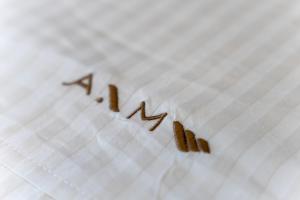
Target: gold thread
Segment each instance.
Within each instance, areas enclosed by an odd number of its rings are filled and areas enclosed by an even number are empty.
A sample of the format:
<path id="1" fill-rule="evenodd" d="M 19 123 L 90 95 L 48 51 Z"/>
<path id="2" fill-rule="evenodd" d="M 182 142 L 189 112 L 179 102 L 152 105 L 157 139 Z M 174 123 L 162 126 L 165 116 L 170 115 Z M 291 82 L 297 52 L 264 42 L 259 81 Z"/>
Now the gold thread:
<path id="1" fill-rule="evenodd" d="M 187 145 L 189 150 L 194 152 L 198 152 L 200 151 L 197 145 L 197 144 L 196 140 L 195 135 L 192 131 L 188 130 L 186 130 L 185 133 L 186 138 L 187 142 Z"/>
<path id="2" fill-rule="evenodd" d="M 173 130 L 177 147 L 179 151 L 186 152 L 190 151 L 197 152 L 202 151 L 209 154 L 211 152 L 209 144 L 207 141 L 201 138 L 196 139 L 195 134 L 189 130 L 185 130 L 183 125 L 177 121 L 173 121 Z M 153 131 L 161 124 L 164 119 L 169 113 L 162 113 L 158 115 L 150 116 L 146 116 L 146 104 L 144 100 L 137 109 L 126 118 L 129 119 L 133 116 L 138 112 L 141 111 L 141 119 L 149 121 L 154 120 L 158 120 L 148 131 Z M 93 83 L 93 74 L 89 74 L 79 79 L 71 82 L 63 82 L 62 84 L 65 86 L 78 85 L 86 90 L 86 94 L 89 95 L 91 94 Z M 118 89 L 115 85 L 110 84 L 109 87 L 110 105 L 110 109 L 115 112 L 119 112 L 119 108 Z M 104 98 L 99 97 L 95 99 L 98 103 L 102 103 Z M 87 81 L 87 83 L 84 82 Z"/>
<path id="3" fill-rule="evenodd" d="M 96 101 L 99 103 L 102 103 L 104 99 L 102 97 L 98 97 L 97 99 L 96 97 Z"/>
<path id="4" fill-rule="evenodd" d="M 68 86 L 76 84 L 82 87 L 86 90 L 86 94 L 89 95 L 91 94 L 92 87 L 93 75 L 94 74 L 89 74 L 77 80 L 70 82 L 63 82 L 64 87 L 65 86 Z M 87 82 L 89 83 L 84 83 L 85 80 L 89 81 Z"/>
<path id="5" fill-rule="evenodd" d="M 198 148 L 204 152 L 209 154 L 210 153 L 210 149 L 209 145 L 207 141 L 201 138 L 197 139 Z"/>
<path id="6" fill-rule="evenodd" d="M 174 121 L 173 124 L 173 130 L 175 138 L 177 149 L 183 152 L 188 152 L 188 147 L 186 142 L 186 138 L 183 125 L 179 122 L 178 121 Z"/>
<path id="7" fill-rule="evenodd" d="M 138 112 L 141 111 L 141 119 L 143 120 L 152 121 L 150 120 L 155 120 L 159 119 L 155 125 L 149 129 L 149 131 L 153 131 L 161 124 L 164 119 L 168 114 L 167 113 L 163 113 L 158 115 L 150 116 L 146 116 L 146 109 L 145 107 L 146 105 L 144 101 L 142 103 L 141 101 L 140 107 L 139 107 L 132 113 L 126 118 L 129 119 L 133 116 Z"/>
<path id="8" fill-rule="evenodd" d="M 110 83 L 109 88 L 110 104 L 110 109 L 115 112 L 119 112 L 120 110 L 119 111 L 118 95 L 118 89 L 115 85 L 111 85 Z"/>

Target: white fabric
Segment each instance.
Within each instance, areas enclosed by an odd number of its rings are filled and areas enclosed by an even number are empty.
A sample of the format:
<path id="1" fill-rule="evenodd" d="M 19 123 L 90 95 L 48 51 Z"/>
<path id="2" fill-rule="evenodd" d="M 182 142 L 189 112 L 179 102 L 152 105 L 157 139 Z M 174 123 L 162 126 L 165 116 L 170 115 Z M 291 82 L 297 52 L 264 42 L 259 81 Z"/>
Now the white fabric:
<path id="1" fill-rule="evenodd" d="M 80 1 L 76 0 L 30 0 L 26 1 L 0 0 L 0 199 L 102 199 L 156 199 L 253 200 L 296 200 L 300 199 L 300 54 L 300 2 L 295 0 L 190 0 L 186 1 L 176 0 L 97 0 Z M 205 138 L 210 144 L 212 154 L 196 153 L 182 153 L 177 150 L 171 125 L 174 120 L 180 120 L 185 127 L 194 131 L 197 137 Z M 145 99 L 149 115 L 168 112 L 168 116 L 154 133 L 150 134 L 148 130 L 152 123 L 142 121 L 137 117 L 129 120 L 125 117 L 138 107 L 139 103 Z M 89 73 L 94 73 L 92 95 L 86 95 L 83 88 L 62 86 L 62 82 L 75 80 Z M 119 88 L 120 113 L 111 112 L 108 105 L 108 84 L 115 84 Z M 105 99 L 100 105 L 94 100 L 100 96 Z"/>

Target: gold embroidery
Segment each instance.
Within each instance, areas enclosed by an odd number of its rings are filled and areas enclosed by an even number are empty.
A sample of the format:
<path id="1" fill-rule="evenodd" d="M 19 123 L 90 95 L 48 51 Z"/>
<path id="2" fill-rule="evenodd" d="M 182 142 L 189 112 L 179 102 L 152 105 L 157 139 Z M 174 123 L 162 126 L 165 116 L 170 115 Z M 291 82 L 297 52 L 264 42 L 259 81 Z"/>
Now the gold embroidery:
<path id="1" fill-rule="evenodd" d="M 188 147 L 186 142 L 186 138 L 183 125 L 180 122 L 176 121 L 174 123 L 173 121 L 173 126 L 175 139 L 178 150 L 185 152 L 188 152 Z"/>
<path id="2" fill-rule="evenodd" d="M 129 119 L 133 116 L 138 112 L 141 111 L 141 119 L 143 120 L 152 121 L 150 120 L 155 120 L 159 119 L 157 123 L 152 127 L 148 130 L 152 132 L 153 131 L 158 127 L 167 115 L 167 113 L 163 113 L 158 115 L 152 116 L 146 116 L 145 102 L 144 101 L 142 102 L 141 103 L 140 107 L 136 109 L 133 113 L 128 116 L 127 119 Z"/>
<path id="3" fill-rule="evenodd" d="M 173 130 L 177 148 L 183 152 L 189 152 L 187 151 L 198 152 L 202 151 L 205 153 L 210 153 L 210 149 L 209 145 L 207 141 L 201 138 L 196 139 L 195 134 L 189 130 L 185 130 L 183 125 L 178 121 L 173 121 Z M 162 113 L 157 115 L 151 116 L 146 116 L 146 104 L 144 100 L 137 109 L 126 118 L 128 119 L 132 118 L 134 115 L 140 111 L 141 113 L 140 115 L 142 120 L 152 121 L 153 120 L 159 120 L 148 130 L 152 132 L 163 122 L 168 113 Z M 86 94 L 89 95 L 91 94 L 93 83 L 93 74 L 89 74 L 79 79 L 71 82 L 63 82 L 63 85 L 68 86 L 74 85 L 78 85 L 86 90 Z M 109 94 L 110 102 L 109 106 L 112 111 L 116 112 L 120 112 L 119 105 L 118 89 L 115 85 L 109 84 Z M 95 100 L 99 103 L 101 103 L 105 100 L 101 97 L 97 97 Z"/>
<path id="4" fill-rule="evenodd" d="M 115 112 L 119 112 L 118 97 L 118 89 L 115 85 L 111 85 L 110 83 L 109 87 L 110 103 L 110 109 Z"/>
<path id="5" fill-rule="evenodd" d="M 184 130 L 184 126 L 179 122 L 178 121 L 174 121 L 173 124 L 173 128 L 176 144 L 177 147 L 179 151 L 186 152 L 190 151 L 197 152 L 202 151 L 205 153 L 210 153 L 210 149 L 209 145 L 207 141 L 201 138 L 200 138 L 196 140 L 195 135 L 192 131 L 188 130 Z"/>
<path id="6" fill-rule="evenodd" d="M 198 141 L 197 142 L 199 149 L 206 153 L 210 153 L 210 148 L 208 142 L 205 140 L 200 138 L 196 140 Z"/>
<path id="7" fill-rule="evenodd" d="M 98 97 L 97 99 L 96 97 L 96 101 L 99 103 L 102 103 L 104 99 L 102 97 Z"/>
<path id="8" fill-rule="evenodd" d="M 63 85 L 66 86 L 74 85 L 78 85 L 82 87 L 86 90 L 86 94 L 89 95 L 91 94 L 92 86 L 93 78 L 93 74 L 89 74 L 77 80 L 70 82 L 64 82 Z M 86 81 L 87 81 L 87 83 L 83 82 Z"/>
<path id="9" fill-rule="evenodd" d="M 197 144 L 196 140 L 195 135 L 192 131 L 188 130 L 185 131 L 185 132 L 187 143 L 188 149 L 191 151 L 195 152 L 199 152 L 200 150 L 197 145 Z"/>

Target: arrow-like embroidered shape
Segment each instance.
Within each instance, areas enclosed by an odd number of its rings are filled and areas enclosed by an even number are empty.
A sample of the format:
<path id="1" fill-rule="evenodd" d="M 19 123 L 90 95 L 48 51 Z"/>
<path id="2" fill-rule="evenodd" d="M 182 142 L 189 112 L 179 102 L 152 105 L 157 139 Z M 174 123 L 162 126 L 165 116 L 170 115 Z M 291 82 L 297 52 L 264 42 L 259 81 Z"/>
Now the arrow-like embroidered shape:
<path id="1" fill-rule="evenodd" d="M 195 136 L 195 135 L 192 131 L 188 130 L 185 130 L 183 125 L 179 122 L 174 120 L 173 125 L 174 136 L 175 138 L 177 149 L 183 152 L 194 151 L 192 152 L 197 152 L 202 151 L 205 153 L 210 153 L 210 149 L 209 145 L 207 141 L 201 138 L 196 139 Z"/>

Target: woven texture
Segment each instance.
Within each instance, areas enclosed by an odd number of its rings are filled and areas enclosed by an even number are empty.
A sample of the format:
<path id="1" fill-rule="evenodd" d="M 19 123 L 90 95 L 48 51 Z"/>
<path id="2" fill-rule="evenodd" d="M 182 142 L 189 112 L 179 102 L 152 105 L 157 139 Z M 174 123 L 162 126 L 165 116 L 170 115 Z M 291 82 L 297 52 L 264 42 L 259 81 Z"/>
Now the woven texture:
<path id="1" fill-rule="evenodd" d="M 186 0 L 127 0 L 63 0 L 0 0 L 0 199 L 57 199 L 62 200 L 81 199 L 143 199 L 186 200 L 193 199 L 216 200 L 300 200 L 300 104 L 300 2 L 295 0 Z M 180 121 L 198 137 L 205 138 L 210 144 L 211 154 L 197 153 L 183 153 L 177 150 L 171 123 L 176 120 Z M 168 116 L 152 134 L 148 130 L 154 123 L 143 121 L 137 117 L 126 119 L 128 115 L 138 107 L 142 101 L 146 101 L 147 113 L 152 115 L 167 112 Z M 86 95 L 84 89 L 76 86 L 62 86 L 63 82 L 77 79 L 90 73 L 94 73 L 92 95 Z M 120 113 L 114 113 L 109 108 L 108 84 L 118 86 Z M 94 101 L 99 97 L 103 97 L 102 104 Z"/>

